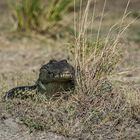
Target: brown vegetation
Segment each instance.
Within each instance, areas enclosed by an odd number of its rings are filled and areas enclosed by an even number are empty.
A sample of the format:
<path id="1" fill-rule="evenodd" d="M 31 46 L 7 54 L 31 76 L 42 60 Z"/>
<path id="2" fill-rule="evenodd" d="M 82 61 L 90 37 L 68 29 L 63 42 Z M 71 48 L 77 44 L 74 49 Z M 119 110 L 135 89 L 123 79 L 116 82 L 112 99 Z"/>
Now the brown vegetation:
<path id="1" fill-rule="evenodd" d="M 1 31 L 0 36 L 0 53 L 1 75 L 0 79 L 2 94 L 8 89 L 14 86 L 31 84 L 37 78 L 39 67 L 43 64 L 49 61 L 50 58 L 62 59 L 63 58 L 70 58 L 70 62 L 76 67 L 77 87 L 74 93 L 65 93 L 69 96 L 66 99 L 63 95 L 55 100 L 49 100 L 39 95 L 34 100 L 30 99 L 23 100 L 17 99 L 5 101 L 0 100 L 0 110 L 1 118 L 7 119 L 7 113 L 12 118 L 19 121 L 16 122 L 22 126 L 25 125 L 31 130 L 29 131 L 33 133 L 38 130 L 56 133 L 72 139 L 125 139 L 139 139 L 140 121 L 140 97 L 139 95 L 140 91 L 139 87 L 140 83 L 139 75 L 140 65 L 139 33 L 138 32 L 140 21 L 130 14 L 128 14 L 127 9 L 132 10 L 127 7 L 127 2 L 124 4 L 117 0 L 117 5 L 122 6 L 122 11 L 113 12 L 115 6 L 114 5 L 113 1 L 108 1 L 106 6 L 102 1 L 98 1 L 96 6 L 100 9 L 95 9 L 91 8 L 90 0 L 85 7 L 81 5 L 76 6 L 82 9 L 75 12 L 76 13 L 68 13 L 69 17 L 65 15 L 62 24 L 67 23 L 70 28 L 59 28 L 58 30 L 57 26 L 53 29 L 55 33 L 51 33 L 52 36 L 36 34 L 10 33 L 8 29 L 11 24 L 4 24 L 9 19 L 5 19 L 1 14 L 2 22 L 0 26 Z M 138 5 L 136 0 L 130 3 L 131 8 Z M 73 15 L 74 14 L 76 18 L 73 20 Z M 75 22 L 73 30 L 73 21 Z M 72 32 L 75 36 L 71 36 Z M 93 15 L 92 11 L 96 12 Z"/>

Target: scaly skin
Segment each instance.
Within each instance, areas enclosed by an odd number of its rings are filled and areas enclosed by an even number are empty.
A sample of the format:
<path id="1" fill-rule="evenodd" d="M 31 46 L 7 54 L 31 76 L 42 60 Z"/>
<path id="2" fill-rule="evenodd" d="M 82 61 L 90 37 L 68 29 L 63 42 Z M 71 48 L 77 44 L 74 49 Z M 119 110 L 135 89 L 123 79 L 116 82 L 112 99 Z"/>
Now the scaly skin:
<path id="1" fill-rule="evenodd" d="M 39 77 L 35 85 L 31 86 L 26 86 L 16 87 L 12 89 L 7 92 L 6 93 L 5 98 L 12 98 L 16 97 L 17 94 L 15 93 L 20 92 L 31 91 L 36 89 L 37 93 L 40 92 L 38 93 L 46 94 L 46 96 L 49 96 L 53 94 L 54 93 L 64 91 L 68 91 L 74 89 L 75 85 L 74 80 L 75 82 L 75 72 L 74 67 L 67 62 L 67 60 L 55 61 L 57 60 L 50 60 L 49 63 L 46 64 L 41 67 Z"/>

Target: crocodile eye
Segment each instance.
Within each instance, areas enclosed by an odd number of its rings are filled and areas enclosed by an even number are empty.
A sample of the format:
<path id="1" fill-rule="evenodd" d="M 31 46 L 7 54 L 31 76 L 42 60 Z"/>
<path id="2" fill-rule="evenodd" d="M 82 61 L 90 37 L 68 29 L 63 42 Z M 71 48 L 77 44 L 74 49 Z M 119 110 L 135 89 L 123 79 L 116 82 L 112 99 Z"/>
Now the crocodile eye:
<path id="1" fill-rule="evenodd" d="M 54 77 L 54 73 L 53 73 L 49 71 L 48 72 L 49 77 Z"/>
<path id="2" fill-rule="evenodd" d="M 48 71 L 48 73 L 50 76 L 51 77 L 55 76 L 54 75 L 52 72 Z"/>
<path id="3" fill-rule="evenodd" d="M 48 70 L 48 74 L 51 74 L 50 70 L 49 72 Z"/>

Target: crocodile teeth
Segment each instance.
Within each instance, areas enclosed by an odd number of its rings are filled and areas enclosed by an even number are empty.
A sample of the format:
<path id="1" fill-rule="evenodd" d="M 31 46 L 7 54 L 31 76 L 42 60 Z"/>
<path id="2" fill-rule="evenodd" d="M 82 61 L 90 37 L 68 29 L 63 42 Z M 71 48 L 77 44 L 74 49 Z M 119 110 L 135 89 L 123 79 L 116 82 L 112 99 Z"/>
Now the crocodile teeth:
<path id="1" fill-rule="evenodd" d="M 62 77 L 69 77 L 71 75 L 69 74 L 65 73 L 67 74 L 62 74 Z"/>
<path id="2" fill-rule="evenodd" d="M 62 73 L 64 74 L 56 75 L 55 74 L 55 78 L 65 78 L 70 77 L 71 79 L 72 75 L 68 73 Z"/>
<path id="3" fill-rule="evenodd" d="M 55 75 L 55 78 L 59 78 L 60 76 L 59 75 Z"/>

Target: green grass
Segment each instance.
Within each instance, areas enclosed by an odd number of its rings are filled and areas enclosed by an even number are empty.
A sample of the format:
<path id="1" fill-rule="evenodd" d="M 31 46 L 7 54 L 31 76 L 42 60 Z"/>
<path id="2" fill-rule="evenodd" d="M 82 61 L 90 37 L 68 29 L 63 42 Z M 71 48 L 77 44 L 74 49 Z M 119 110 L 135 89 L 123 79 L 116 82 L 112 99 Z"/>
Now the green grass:
<path id="1" fill-rule="evenodd" d="M 68 7 L 69 5 L 72 1 L 73 0 L 52 0 L 54 1 L 50 0 L 49 1 L 48 9 L 47 13 L 47 17 L 48 21 L 56 22 L 60 20 L 61 20 L 62 16 L 62 15 Z"/>
<path id="2" fill-rule="evenodd" d="M 13 19 L 16 25 L 17 30 L 24 31 L 34 30 L 39 32 L 43 30 L 47 30 L 48 27 L 58 23 L 62 18 L 62 15 L 68 7 L 72 0 L 49 0 L 47 4 L 42 0 L 19 0 L 18 2 L 14 0 L 10 0 L 9 3 Z"/>
<path id="3" fill-rule="evenodd" d="M 20 30 L 25 31 L 23 30 L 28 30 L 37 28 L 39 25 L 40 20 L 43 15 L 44 7 L 42 4 L 43 3 L 39 0 L 21 0 L 17 2 L 15 1 L 10 1 L 10 6 L 12 10 L 11 12 L 12 12 L 13 19 L 14 19 L 17 25 L 17 29 Z"/>

